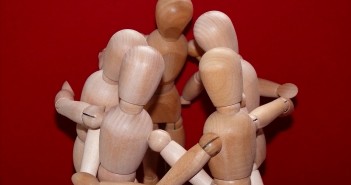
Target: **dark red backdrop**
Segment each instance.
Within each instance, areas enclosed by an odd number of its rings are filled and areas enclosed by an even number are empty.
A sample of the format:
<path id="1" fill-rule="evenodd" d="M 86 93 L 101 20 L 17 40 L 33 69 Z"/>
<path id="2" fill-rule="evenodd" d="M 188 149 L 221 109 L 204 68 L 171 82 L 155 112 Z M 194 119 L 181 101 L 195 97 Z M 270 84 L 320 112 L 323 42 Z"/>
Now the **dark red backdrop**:
<path id="1" fill-rule="evenodd" d="M 296 102 L 296 109 L 291 117 L 277 120 L 266 128 L 268 143 L 268 157 L 261 171 L 266 185 L 327 184 L 345 184 L 351 171 L 350 132 L 349 106 L 351 102 L 349 86 L 351 80 L 349 71 L 351 34 L 351 4 L 349 0 L 336 0 L 332 1 L 320 0 L 289 0 L 285 1 L 273 0 L 264 1 L 244 0 L 224 1 L 194 0 L 194 20 L 202 13 L 209 10 L 221 10 L 230 16 L 237 31 L 241 55 L 253 64 L 259 76 L 279 82 L 294 82 L 300 89 Z M 79 98 L 80 91 L 87 76 L 97 69 L 97 54 L 106 44 L 112 33 L 124 28 L 131 28 L 146 34 L 154 29 L 154 13 L 156 0 L 120 1 L 108 0 L 102 1 L 84 0 L 24 1 L 0 0 L 0 108 L 0 185 L 37 184 L 49 184 L 56 185 L 71 184 L 70 179 L 72 172 L 72 148 L 75 135 L 74 123 L 56 114 L 54 108 L 54 97 L 64 80 L 68 80 Z M 203 122 L 212 109 L 207 97 L 204 94 L 190 106 L 183 109 L 184 122 L 187 136 L 186 148 L 195 144 L 200 137 Z M 184 83 L 197 68 L 197 63 L 189 61 L 177 82 L 177 87 L 182 90 Z M 193 21 L 186 34 L 188 39 L 192 38 Z"/>

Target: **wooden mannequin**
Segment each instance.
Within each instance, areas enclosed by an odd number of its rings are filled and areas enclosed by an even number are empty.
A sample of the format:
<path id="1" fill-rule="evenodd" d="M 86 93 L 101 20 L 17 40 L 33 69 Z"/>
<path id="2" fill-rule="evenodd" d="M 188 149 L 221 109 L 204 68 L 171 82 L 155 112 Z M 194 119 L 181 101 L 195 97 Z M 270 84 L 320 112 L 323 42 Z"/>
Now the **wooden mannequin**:
<path id="1" fill-rule="evenodd" d="M 182 32 L 191 19 L 193 10 L 192 4 L 190 0 L 158 0 L 156 7 L 156 21 L 158 29 L 152 32 L 147 38 L 148 44 L 158 50 L 163 56 L 165 63 L 165 70 L 160 84 L 157 90 L 156 94 L 148 104 L 147 109 L 153 119 L 154 123 L 167 123 L 166 127 L 174 140 L 181 144 L 184 144 L 184 138 L 182 127 L 180 112 L 180 107 L 179 96 L 174 85 L 174 81 L 179 74 L 186 60 L 187 54 L 187 41 Z M 182 131 L 178 132 L 173 130 L 180 128 Z"/>
<path id="2" fill-rule="evenodd" d="M 98 173 L 98 177 L 101 181 L 120 182 L 135 182 L 135 173 L 141 162 L 148 147 L 147 138 L 152 131 L 153 123 L 148 113 L 142 107 L 148 102 L 158 86 L 164 70 L 164 62 L 161 54 L 150 46 L 136 46 L 129 50 L 123 59 L 119 80 L 119 94 L 120 100 L 119 104 L 108 112 L 102 121 L 100 135 L 100 160 L 101 164 Z"/>
<path id="3" fill-rule="evenodd" d="M 198 48 L 201 47 L 205 52 L 216 47 L 226 47 L 238 52 L 238 47 L 236 33 L 230 18 L 221 12 L 215 11 L 211 11 L 205 13 L 198 18 L 194 26 L 194 35 L 196 42 L 189 42 L 189 54 L 194 57 L 201 58 L 199 55 L 203 52 Z M 251 64 L 241 58 L 241 62 L 243 77 L 243 90 L 245 97 L 245 108 L 247 112 L 251 112 L 254 109 L 259 106 L 259 102 L 260 96 L 293 98 L 297 93 L 297 87 L 293 84 L 288 83 L 282 85 L 266 80 L 258 78 L 255 70 Z M 198 72 L 196 72 L 187 83 L 184 87 L 181 100 L 183 104 L 189 104 L 203 89 L 200 76 Z M 257 147 L 254 171 L 255 170 L 261 165 L 265 158 L 266 152 L 266 146 L 265 137 L 262 129 L 257 131 Z M 260 177 L 253 177 L 251 178 L 257 179 L 251 182 L 256 185 L 262 184 Z M 259 176 L 259 172 L 255 171 L 254 175 Z"/>
<path id="4" fill-rule="evenodd" d="M 256 148 L 256 130 L 264 127 L 280 115 L 291 109 L 293 105 L 289 99 L 279 98 L 273 101 L 255 109 L 249 114 L 242 108 L 243 80 L 240 56 L 231 49 L 227 48 L 215 48 L 206 52 L 202 58 L 200 64 L 200 75 L 204 86 L 211 100 L 216 108 L 216 111 L 207 118 L 204 128 L 204 137 L 213 139 L 208 140 L 207 144 L 203 145 L 200 139 L 200 146 L 214 145 L 208 149 L 205 147 L 194 146 L 173 166 L 169 172 L 174 171 L 179 173 L 178 178 L 186 177 L 188 173 L 195 173 L 209 158 L 209 166 L 211 173 L 214 178 L 213 185 L 228 185 L 232 184 L 241 185 L 251 185 L 250 178 L 254 163 Z M 201 158 L 201 165 L 197 167 L 182 173 L 188 166 L 180 164 L 191 164 L 194 159 Z M 209 154 L 206 158 L 205 152 Z M 210 159 L 209 156 L 215 156 Z"/>
<path id="5" fill-rule="evenodd" d="M 192 2 L 189 0 L 158 0 L 155 12 L 157 28 L 146 38 L 149 45 L 155 48 L 162 54 L 165 64 L 165 70 L 163 74 L 161 82 L 155 94 L 145 108 L 150 115 L 155 125 L 155 128 L 158 128 L 157 124 L 165 123 L 165 130 L 172 136 L 170 137 L 184 147 L 185 138 L 181 115 L 181 106 L 179 94 L 174 84 L 174 82 L 186 62 L 187 54 L 187 41 L 183 34 L 183 31 L 192 18 L 193 10 Z M 144 184 L 155 184 L 158 180 L 156 173 L 157 161 L 158 155 L 148 150 L 148 152 L 143 163 L 144 171 Z"/>
<path id="6" fill-rule="evenodd" d="M 77 172 L 81 171 L 96 175 L 99 163 L 98 148 L 99 129 L 97 124 L 100 123 L 104 112 L 109 110 L 119 102 L 118 89 L 118 77 L 123 55 L 133 46 L 138 45 L 147 45 L 146 41 L 143 35 L 133 30 L 126 29 L 116 32 L 111 38 L 107 46 L 102 53 L 99 54 L 99 66 L 100 70 L 89 76 L 84 85 L 81 97 L 81 101 L 74 101 L 73 96 L 73 92 L 68 83 L 66 81 L 61 90 L 57 95 L 55 99 L 55 105 L 57 112 L 69 118 L 77 123 L 77 138 L 75 142 L 73 154 L 74 165 Z M 93 128 L 88 130 L 88 128 Z"/>
<path id="7" fill-rule="evenodd" d="M 160 153 L 161 155 L 170 166 L 172 166 L 187 152 L 184 148 L 176 142 L 172 140 L 170 136 L 167 132 L 163 130 L 158 129 L 153 131 L 152 131 L 148 138 L 148 142 L 149 146 L 152 150 Z M 178 178 L 178 171 L 173 172 L 171 171 L 166 174 L 157 184 L 160 185 L 166 185 L 170 184 L 175 185 L 181 185 L 190 178 L 189 182 L 194 185 L 210 185 L 213 180 L 205 171 L 200 168 L 205 164 L 194 159 L 194 165 L 189 165 L 187 169 L 192 173 L 186 173 L 188 171 L 185 171 L 186 177 Z M 111 182 L 101 181 L 100 183 L 96 177 L 88 173 L 82 172 L 72 175 L 72 182 L 76 185 L 99 185 L 122 185 L 139 184 L 141 183 L 123 182 Z M 207 144 L 209 140 L 211 141 L 214 139 L 211 137 L 207 137 L 205 142 L 205 138 L 202 146 L 206 146 L 206 148 L 214 148 Z M 212 149 L 207 152 L 211 156 L 215 154 Z M 191 170 L 193 166 L 200 169 L 195 170 Z M 220 144 L 216 144 L 216 148 L 220 148 Z M 201 160 L 207 162 L 208 158 L 207 160 Z"/>

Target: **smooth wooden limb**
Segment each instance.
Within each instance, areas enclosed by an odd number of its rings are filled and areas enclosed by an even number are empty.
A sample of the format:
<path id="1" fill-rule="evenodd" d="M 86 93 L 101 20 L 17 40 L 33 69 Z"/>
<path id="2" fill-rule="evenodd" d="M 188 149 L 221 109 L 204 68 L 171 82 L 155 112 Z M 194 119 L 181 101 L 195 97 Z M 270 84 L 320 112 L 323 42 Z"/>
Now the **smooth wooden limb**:
<path id="1" fill-rule="evenodd" d="M 290 99 L 296 96 L 298 92 L 298 89 L 296 85 L 291 83 L 279 84 L 275 82 L 268 80 L 259 78 L 259 87 L 260 95 L 266 97 L 279 97 L 288 98 Z"/>
<path id="2" fill-rule="evenodd" d="M 259 129 L 264 127 L 266 126 L 279 116 L 283 115 L 287 112 L 291 112 L 294 106 L 290 99 L 281 98 L 277 98 L 277 99 L 263 105 L 262 105 L 250 112 L 250 115 L 255 123 L 256 123 L 256 127 Z"/>
<path id="3" fill-rule="evenodd" d="M 178 121 L 174 123 L 166 123 L 165 129 L 170 135 L 172 139 L 173 140 L 182 146 L 185 146 L 185 133 L 183 125 L 183 119 L 180 117 Z"/>
<path id="4" fill-rule="evenodd" d="M 210 11 L 201 15 L 196 21 L 194 25 L 194 36 L 196 41 L 201 48 L 206 51 L 218 47 L 227 47 L 232 49 L 238 53 L 238 43 L 236 33 L 233 25 L 230 19 L 227 15 L 222 12 L 218 11 Z"/>
<path id="5" fill-rule="evenodd" d="M 288 98 L 293 98 L 297 95 L 298 91 L 298 87 L 294 84 L 290 83 L 285 83 L 280 86 L 279 86 L 277 90 L 277 94 L 281 97 Z"/>
<path id="6" fill-rule="evenodd" d="M 84 152 L 81 165 L 80 172 L 85 172 L 95 176 L 97 175 L 98 168 L 100 163 L 99 152 L 99 143 L 100 129 L 96 129 L 96 130 L 89 129 L 87 133 L 87 135 L 85 143 Z"/>
<path id="7" fill-rule="evenodd" d="M 261 176 L 260 171 L 259 171 L 257 166 L 255 165 L 254 164 L 253 170 L 250 177 L 251 183 L 251 185 L 263 185 L 262 177 Z"/>
<path id="8" fill-rule="evenodd" d="M 83 122 L 88 128 L 92 129 L 96 129 L 100 127 L 105 113 L 105 106 L 98 106 L 90 105 L 83 110 L 82 117 Z"/>
<path id="9" fill-rule="evenodd" d="M 184 87 L 182 92 L 181 101 L 182 104 L 190 104 L 192 100 L 196 98 L 203 90 L 204 88 L 200 77 L 199 72 L 195 72 L 187 82 Z"/>
<path id="10" fill-rule="evenodd" d="M 196 145 L 196 146 L 192 148 L 177 161 L 167 173 L 159 182 L 158 185 L 169 185 L 167 184 L 179 185 L 183 184 L 187 181 L 191 179 L 196 173 L 198 173 L 207 162 L 210 158 L 210 156 L 198 145 Z"/>
<path id="11" fill-rule="evenodd" d="M 200 61 L 201 57 L 204 53 L 204 52 L 201 48 L 196 42 L 193 38 L 192 40 L 188 41 L 188 55 L 195 58 L 199 61 Z"/>
<path id="12" fill-rule="evenodd" d="M 83 124 L 82 116 L 83 110 L 91 104 L 87 104 L 89 103 L 78 101 L 74 101 L 74 97 L 73 99 L 74 94 L 72 89 L 67 81 L 63 83 L 62 88 L 57 94 L 55 98 L 55 107 L 57 112 L 62 115 L 66 117 L 79 124 Z"/>
<path id="13" fill-rule="evenodd" d="M 149 141 L 149 145 L 154 151 L 159 152 L 166 162 L 171 166 L 173 166 L 181 157 L 183 155 L 187 152 L 186 151 L 182 146 L 175 142 L 171 140 L 171 139 L 168 133 L 162 130 L 154 130 L 150 135 L 148 141 Z M 212 181 L 212 178 L 203 170 L 201 170 L 189 180 L 190 183 L 194 185 L 210 185 Z M 161 183 L 165 183 L 167 184 L 166 180 L 162 180 L 164 181 Z M 169 174 L 168 176 L 173 176 L 173 174 Z M 166 178 L 170 178 L 172 177 L 168 177 Z"/>
<path id="14" fill-rule="evenodd" d="M 80 137 L 77 136 L 74 143 L 73 152 L 73 162 L 74 168 L 76 172 L 79 172 L 81 168 L 81 161 L 83 157 L 84 151 L 84 145 L 85 137 L 83 141 Z"/>
<path id="15" fill-rule="evenodd" d="M 190 179 L 199 172 L 212 156 L 216 155 L 221 149 L 221 142 L 219 138 L 214 134 L 209 134 L 203 136 L 200 140 L 199 144 L 197 144 L 190 149 L 175 162 L 172 167 L 159 182 L 158 185 L 166 185 L 170 184 L 175 185 L 180 185 L 184 183 Z M 161 154 L 166 155 L 165 152 L 161 151 Z M 171 152 L 166 152 L 168 155 Z M 192 183 L 198 183 L 197 181 Z M 164 157 L 167 158 L 168 156 Z M 169 145 L 166 146 L 169 147 Z"/>
<path id="16" fill-rule="evenodd" d="M 265 135 L 263 129 L 258 129 L 256 132 L 256 151 L 255 162 L 256 169 L 258 169 L 264 161 L 266 157 L 266 142 Z M 253 169 L 254 171 L 255 169 L 255 168 Z"/>

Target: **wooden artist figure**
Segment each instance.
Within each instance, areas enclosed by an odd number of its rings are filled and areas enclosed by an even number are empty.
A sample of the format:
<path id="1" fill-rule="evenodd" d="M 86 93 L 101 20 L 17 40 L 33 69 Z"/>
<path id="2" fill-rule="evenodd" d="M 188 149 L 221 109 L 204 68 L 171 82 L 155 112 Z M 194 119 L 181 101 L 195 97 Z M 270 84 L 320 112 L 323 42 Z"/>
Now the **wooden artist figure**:
<path id="1" fill-rule="evenodd" d="M 210 11 L 201 15 L 196 21 L 194 27 L 194 33 L 195 41 L 189 41 L 189 55 L 200 59 L 202 53 L 216 47 L 226 47 L 232 49 L 233 51 L 238 52 L 238 43 L 236 33 L 233 25 L 229 17 L 223 13 L 218 11 Z M 284 97 L 289 99 L 294 97 L 297 93 L 297 88 L 294 84 L 288 83 L 281 85 L 271 81 L 258 78 L 254 67 L 248 62 L 241 57 L 240 57 L 243 79 L 243 92 L 245 97 L 244 108 L 248 113 L 260 105 L 260 96 L 273 97 Z M 255 166 L 252 178 L 255 179 L 252 183 L 256 185 L 262 184 L 262 182 L 258 169 L 266 157 L 266 143 L 264 134 L 262 129 L 257 130 Z M 198 71 L 196 72 L 187 83 L 183 89 L 182 98 L 182 104 L 188 104 L 203 90 L 202 81 Z"/>
<path id="2" fill-rule="evenodd" d="M 55 105 L 57 112 L 69 118 L 77 123 L 77 137 L 74 145 L 73 158 L 76 173 L 81 171 L 96 175 L 99 164 L 100 164 L 98 147 L 100 130 L 98 124 L 101 120 L 105 111 L 109 111 L 112 107 L 117 105 L 119 102 L 118 87 L 119 89 L 118 83 L 120 68 L 124 54 L 132 47 L 138 45 L 147 45 L 146 41 L 143 35 L 136 31 L 128 29 L 124 29 L 117 32 L 112 36 L 103 52 L 99 55 L 99 66 L 100 70 L 89 76 L 84 85 L 80 101 L 74 101 L 73 96 L 73 92 L 68 83 L 66 81 L 61 90 L 57 95 L 55 99 Z"/>
<path id="3" fill-rule="evenodd" d="M 165 64 L 165 69 L 160 83 L 154 95 L 145 107 L 152 119 L 154 124 L 154 129 L 158 128 L 159 124 L 165 124 L 165 130 L 172 136 L 170 137 L 184 147 L 185 137 L 181 114 L 181 109 L 180 96 L 174 82 L 181 71 L 186 61 L 187 55 L 187 41 L 183 33 L 185 28 L 192 18 L 193 10 L 192 2 L 189 0 L 158 0 L 156 6 L 156 19 L 157 29 L 147 36 L 147 40 L 148 44 L 158 50 L 162 54 Z M 151 151 L 148 151 L 143 162 L 144 172 L 144 183 L 152 185 L 156 183 L 158 179 L 156 172 L 158 155 Z"/>
<path id="4" fill-rule="evenodd" d="M 227 48 L 214 48 L 205 53 L 200 62 L 200 76 L 205 89 L 217 110 L 209 116 L 204 125 L 203 136 L 200 140 L 200 143 L 192 148 L 178 160 L 176 164 L 170 169 L 168 173 L 178 173 L 177 179 L 185 178 L 195 173 L 205 165 L 207 161 L 214 180 L 211 184 L 222 185 L 236 184 L 241 185 L 247 185 L 251 184 L 251 175 L 256 155 L 256 132 L 271 122 L 277 117 L 289 111 L 294 107 L 290 99 L 280 98 L 254 109 L 250 114 L 244 109 L 243 98 L 243 82 L 241 62 L 241 58 L 234 50 Z M 202 142 L 203 138 L 213 138 L 211 139 L 203 139 L 208 142 Z M 192 170 L 185 170 L 189 168 Z"/>

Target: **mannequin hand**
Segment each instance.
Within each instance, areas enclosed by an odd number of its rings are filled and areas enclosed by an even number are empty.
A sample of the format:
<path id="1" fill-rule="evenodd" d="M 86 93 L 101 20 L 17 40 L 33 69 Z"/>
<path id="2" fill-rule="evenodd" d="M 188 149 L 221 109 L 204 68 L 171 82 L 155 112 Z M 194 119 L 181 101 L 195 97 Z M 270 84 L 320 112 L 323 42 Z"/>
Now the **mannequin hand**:
<path id="1" fill-rule="evenodd" d="M 280 85 L 277 90 L 278 97 L 279 96 L 285 98 L 289 98 L 289 99 L 293 98 L 297 95 L 298 91 L 298 87 L 294 84 L 290 83 L 287 83 Z"/>
<path id="2" fill-rule="evenodd" d="M 65 81 L 62 86 L 61 90 L 57 93 L 55 99 L 55 103 L 61 99 L 65 99 L 74 100 L 74 93 L 71 87 L 67 81 Z"/>

